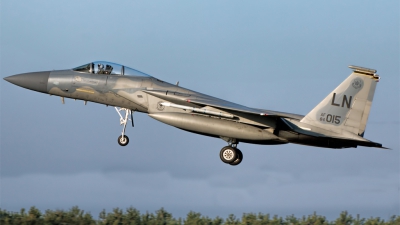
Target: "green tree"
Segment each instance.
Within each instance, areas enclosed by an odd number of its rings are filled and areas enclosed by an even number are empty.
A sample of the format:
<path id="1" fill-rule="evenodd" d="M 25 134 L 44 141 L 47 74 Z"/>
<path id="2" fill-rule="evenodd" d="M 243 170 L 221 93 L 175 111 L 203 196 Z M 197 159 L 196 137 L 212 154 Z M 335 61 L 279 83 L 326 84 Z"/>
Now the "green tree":
<path id="1" fill-rule="evenodd" d="M 284 219 L 283 221 L 282 217 L 278 217 L 277 215 L 274 215 L 270 223 L 272 225 L 279 225 L 284 224 Z"/>
<path id="2" fill-rule="evenodd" d="M 164 208 L 160 208 L 162 209 L 156 211 L 155 216 L 156 214 L 156 219 L 153 224 L 154 225 L 176 225 L 178 224 L 176 220 L 172 217 L 172 214 L 167 212 Z"/>
<path id="3" fill-rule="evenodd" d="M 258 225 L 260 224 L 258 220 L 257 215 L 253 213 L 244 213 L 242 217 L 242 220 L 241 224 L 244 225 Z"/>
<path id="4" fill-rule="evenodd" d="M 195 213 L 197 212 L 190 211 L 187 215 L 185 220 L 184 221 L 184 225 L 210 225 L 212 224 L 212 220 L 206 217 L 202 217 L 200 213 Z"/>
<path id="5" fill-rule="evenodd" d="M 365 219 L 364 218 L 360 218 L 360 216 L 358 213 L 355 219 L 353 219 L 353 225 L 364 225 L 365 223 Z"/>
<path id="6" fill-rule="evenodd" d="M 400 215 L 396 217 L 397 216 L 393 215 L 386 224 L 389 225 L 399 225 L 400 223 Z"/>
<path id="7" fill-rule="evenodd" d="M 146 212 L 146 213 L 141 215 L 141 219 L 142 225 L 151 225 L 153 224 L 154 216 L 153 214 Z"/>
<path id="8" fill-rule="evenodd" d="M 99 218 L 101 219 L 99 222 L 99 224 L 104 225 L 118 225 L 123 224 L 123 213 L 122 209 L 116 208 L 115 207 L 111 213 L 106 213 L 105 209 L 101 212 L 100 213 Z"/>
<path id="9" fill-rule="evenodd" d="M 375 218 L 371 218 L 373 217 L 370 218 L 365 221 L 365 225 L 385 225 L 385 221 L 380 219 L 379 217 Z"/>
<path id="10" fill-rule="evenodd" d="M 293 215 L 287 216 L 283 218 L 276 215 L 271 218 L 270 214 L 254 213 L 244 213 L 240 221 L 234 214 L 230 214 L 226 220 L 219 217 L 212 219 L 208 217 L 192 211 L 188 213 L 185 219 L 180 218 L 176 219 L 168 212 L 163 208 L 153 213 L 147 213 L 142 214 L 136 209 L 132 207 L 127 208 L 125 211 L 119 208 L 114 208 L 109 214 L 103 209 L 100 213 L 97 220 L 93 219 L 92 215 L 82 210 L 75 206 L 67 211 L 61 210 L 46 210 L 44 214 L 33 205 L 27 212 L 23 207 L 19 212 L 10 212 L 4 209 L 0 209 L 0 225 L 34 225 L 38 224 L 49 225 L 64 225 L 68 224 L 85 225 L 400 225 L 400 216 L 392 216 L 387 222 L 379 217 L 366 219 L 362 218 L 358 215 L 355 218 L 346 211 L 341 212 L 338 218 L 330 222 L 323 216 L 317 215 L 315 211 L 314 214 L 298 218 Z"/>
<path id="11" fill-rule="evenodd" d="M 286 217 L 285 220 L 287 225 L 298 225 L 300 224 L 300 220 L 292 214 L 292 215 Z"/>
<path id="12" fill-rule="evenodd" d="M 353 222 L 353 218 L 347 211 L 343 211 L 340 215 L 338 219 L 336 219 L 335 224 L 336 225 L 351 225 Z"/>
<path id="13" fill-rule="evenodd" d="M 258 223 L 256 224 L 263 225 L 269 225 L 271 221 L 270 218 L 270 214 L 266 214 L 258 213 L 257 218 Z"/>
<path id="14" fill-rule="evenodd" d="M 141 216 L 140 211 L 132 207 L 130 207 L 126 210 L 126 213 L 125 217 L 124 224 L 135 225 L 141 225 Z"/>
<path id="15" fill-rule="evenodd" d="M 184 223 L 184 225 L 214 225 L 216 222 L 218 225 L 222 224 L 223 221 L 216 219 L 218 220 L 213 219 L 215 220 L 210 219 L 209 217 L 203 216 L 199 213 L 198 213 L 191 211 L 187 214 L 186 220 L 185 218 Z"/>
<path id="16" fill-rule="evenodd" d="M 35 207 L 33 205 L 28 212 L 28 215 L 23 218 L 22 222 L 27 225 L 39 225 L 43 224 L 42 215 L 41 211 Z"/>
<path id="17" fill-rule="evenodd" d="M 316 212 L 312 213 L 314 214 L 308 216 L 308 217 L 303 216 L 301 222 L 300 220 L 300 224 L 305 225 L 328 225 L 329 223 L 325 217 L 324 216 L 320 216 L 316 214 Z"/>
<path id="18" fill-rule="evenodd" d="M 226 220 L 224 224 L 227 225 L 239 225 L 240 223 L 240 222 L 236 217 L 234 214 L 230 214 Z"/>
<path id="19" fill-rule="evenodd" d="M 54 211 L 50 210 L 46 210 L 44 216 L 43 214 L 43 218 L 44 224 L 53 225 L 73 224 L 84 225 L 92 225 L 96 224 L 96 221 L 95 221 L 90 213 L 86 213 L 82 210 L 80 210 L 77 206 L 73 206 L 69 211 L 59 210 Z"/>
<path id="20" fill-rule="evenodd" d="M 222 225 L 224 222 L 225 221 L 221 218 L 217 216 L 217 217 L 213 219 L 212 223 L 214 224 L 212 225 Z"/>
<path id="21" fill-rule="evenodd" d="M 0 224 L 8 225 L 11 224 L 13 218 L 13 214 L 5 210 L 0 209 Z"/>

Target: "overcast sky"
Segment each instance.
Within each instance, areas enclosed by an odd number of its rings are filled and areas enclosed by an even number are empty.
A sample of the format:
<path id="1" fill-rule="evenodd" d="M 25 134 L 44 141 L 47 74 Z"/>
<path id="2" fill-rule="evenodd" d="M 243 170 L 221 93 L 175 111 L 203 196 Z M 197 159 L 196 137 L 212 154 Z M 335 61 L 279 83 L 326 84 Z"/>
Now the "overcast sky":
<path id="1" fill-rule="evenodd" d="M 120 134 L 119 117 L 112 107 L 66 99 L 66 104 L 62 106 L 60 98 L 26 90 L 1 80 L 1 208 L 14 211 L 34 205 L 41 209 L 68 209 L 75 205 L 93 213 L 96 218 L 100 210 L 133 206 L 143 212 L 156 210 L 163 207 L 177 217 L 183 217 L 191 210 L 213 217 L 218 215 L 225 218 L 229 213 L 260 212 L 284 216 L 292 214 L 299 216 L 316 212 L 333 219 L 343 210 L 366 217 L 377 216 L 387 219 L 389 215 L 400 214 L 399 96 L 399 1 L 132 1 L 97 1 L 0 1 L 1 15 L 1 77 L 27 72 L 72 68 L 95 60 L 105 60 L 129 66 L 171 83 L 179 81 L 181 86 L 248 106 L 301 114 L 305 115 L 352 72 L 346 67 L 351 64 L 377 69 L 382 78 L 377 87 L 366 131 L 365 138 L 381 143 L 392 151 L 362 147 L 338 150 L 295 145 L 265 146 L 240 143 L 238 147 L 244 152 L 244 159 L 240 166 L 233 167 L 220 162 L 219 151 L 226 143 L 222 140 L 191 134 L 163 124 L 143 114 L 135 114 L 135 127 L 127 130 L 130 141 L 128 147 L 120 147 L 116 140 Z"/>

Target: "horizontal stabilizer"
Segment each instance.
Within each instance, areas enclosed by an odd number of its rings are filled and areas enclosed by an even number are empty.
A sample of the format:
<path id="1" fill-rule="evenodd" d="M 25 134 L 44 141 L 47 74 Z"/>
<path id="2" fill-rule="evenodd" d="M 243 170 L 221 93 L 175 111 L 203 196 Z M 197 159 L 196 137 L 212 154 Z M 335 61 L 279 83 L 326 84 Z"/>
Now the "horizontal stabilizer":
<path id="1" fill-rule="evenodd" d="M 328 135 L 315 132 L 303 129 L 296 125 L 282 118 L 279 119 L 285 124 L 285 128 L 299 134 L 305 135 L 318 138 L 322 138 L 336 140 L 347 142 L 357 145 L 368 147 L 373 147 L 385 149 L 389 149 L 390 148 L 383 147 L 382 144 L 374 142 L 371 141 L 357 135 L 354 135 L 352 139 L 349 135 L 339 136 L 339 134 L 331 132 L 331 135 Z"/>
<path id="2" fill-rule="evenodd" d="M 318 138 L 322 138 L 335 140 L 347 142 L 357 145 L 368 147 L 372 147 L 385 149 L 389 149 L 390 148 L 383 147 L 381 143 L 373 142 L 357 135 L 348 136 L 350 135 L 346 134 L 348 135 L 339 136 L 341 135 L 333 132 L 326 131 L 331 134 L 323 134 L 303 129 L 296 125 L 288 121 L 283 118 L 279 118 L 283 123 L 285 125 L 284 129 L 289 130 L 296 133 L 304 135 Z"/>

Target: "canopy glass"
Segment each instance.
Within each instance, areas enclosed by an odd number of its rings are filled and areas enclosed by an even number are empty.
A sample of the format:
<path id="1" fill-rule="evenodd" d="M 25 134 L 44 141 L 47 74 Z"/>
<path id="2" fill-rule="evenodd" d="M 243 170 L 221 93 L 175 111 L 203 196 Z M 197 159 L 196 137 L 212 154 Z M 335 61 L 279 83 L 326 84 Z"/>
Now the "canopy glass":
<path id="1" fill-rule="evenodd" d="M 100 74 L 111 75 L 122 75 L 137 76 L 141 76 L 150 77 L 150 75 L 144 73 L 139 71 L 119 64 L 103 61 L 96 61 L 91 63 L 89 63 L 72 69 L 74 70 L 74 71 L 86 73 Z"/>

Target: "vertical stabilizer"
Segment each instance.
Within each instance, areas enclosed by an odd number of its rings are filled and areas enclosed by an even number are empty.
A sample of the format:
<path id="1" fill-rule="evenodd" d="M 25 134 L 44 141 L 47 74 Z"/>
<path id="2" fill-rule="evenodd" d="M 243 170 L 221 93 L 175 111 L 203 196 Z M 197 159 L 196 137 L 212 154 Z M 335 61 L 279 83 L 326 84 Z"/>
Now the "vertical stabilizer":
<path id="1" fill-rule="evenodd" d="M 376 70 L 355 66 L 349 66 L 354 72 L 345 80 L 321 102 L 304 117 L 301 122 L 339 133 L 344 133 L 343 131 L 351 132 L 360 136 L 364 135 L 369 114 L 377 82 L 379 82 L 380 77 L 376 74 Z"/>

